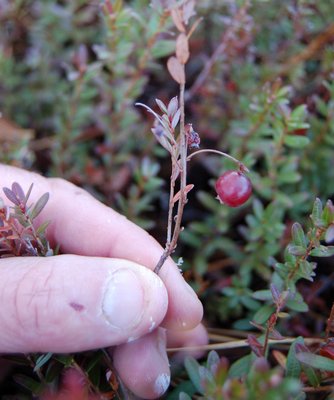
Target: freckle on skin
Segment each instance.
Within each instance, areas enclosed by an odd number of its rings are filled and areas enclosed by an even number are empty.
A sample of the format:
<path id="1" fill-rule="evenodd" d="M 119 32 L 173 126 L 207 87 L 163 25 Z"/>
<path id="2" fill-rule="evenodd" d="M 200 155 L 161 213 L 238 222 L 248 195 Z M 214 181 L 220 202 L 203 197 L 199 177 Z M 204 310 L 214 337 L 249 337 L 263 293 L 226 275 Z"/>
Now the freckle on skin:
<path id="1" fill-rule="evenodd" d="M 80 312 L 84 310 L 86 308 L 82 305 L 74 302 L 70 302 L 72 303 L 69 303 L 70 307 L 71 307 L 76 311 Z"/>

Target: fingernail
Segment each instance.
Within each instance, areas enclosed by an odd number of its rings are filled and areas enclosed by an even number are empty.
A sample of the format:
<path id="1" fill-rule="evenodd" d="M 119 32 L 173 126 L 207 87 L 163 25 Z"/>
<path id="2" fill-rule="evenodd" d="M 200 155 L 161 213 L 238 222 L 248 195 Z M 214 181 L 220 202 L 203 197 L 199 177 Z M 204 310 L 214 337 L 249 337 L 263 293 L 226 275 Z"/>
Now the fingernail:
<path id="1" fill-rule="evenodd" d="M 167 373 L 163 373 L 159 375 L 155 381 L 154 385 L 154 389 L 155 393 L 159 396 L 161 396 L 165 393 L 169 386 L 170 382 L 170 375 L 166 374 Z"/>
<path id="2" fill-rule="evenodd" d="M 120 269 L 113 272 L 113 273 L 105 292 L 103 300 L 102 309 L 104 315 L 107 320 L 114 328 L 122 330 L 132 329 L 138 325 L 142 319 L 144 311 L 144 291 L 140 279 L 136 273 L 128 269 Z"/>

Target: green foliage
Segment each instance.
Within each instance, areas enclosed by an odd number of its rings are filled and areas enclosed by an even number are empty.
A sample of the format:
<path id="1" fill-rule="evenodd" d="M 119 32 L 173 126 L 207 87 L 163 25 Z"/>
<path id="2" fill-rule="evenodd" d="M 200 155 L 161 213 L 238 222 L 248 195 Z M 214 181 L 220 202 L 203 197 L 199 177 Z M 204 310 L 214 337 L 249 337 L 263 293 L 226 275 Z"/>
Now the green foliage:
<path id="1" fill-rule="evenodd" d="M 203 17 L 190 39 L 191 56 L 187 66 L 186 119 L 200 135 L 202 146 L 223 150 L 246 165 L 254 188 L 252 201 L 237 209 L 229 209 L 214 198 L 214 181 L 223 171 L 236 167 L 230 161 L 210 154 L 195 157 L 188 164 L 188 184 L 194 184 L 185 211 L 185 226 L 175 256 L 184 258 L 185 275 L 202 296 L 208 325 L 217 328 L 222 326 L 253 332 L 249 339 L 250 354 L 235 352 L 232 364 L 211 352 L 204 366 L 190 359 L 185 363 L 190 380 L 180 382 L 173 398 L 188 399 L 197 394 L 209 399 L 230 398 L 303 399 L 302 386 L 316 386 L 324 382 L 332 368 L 332 360 L 318 353 L 321 346 L 309 346 L 305 336 L 325 337 L 322 345 L 328 346 L 326 324 L 332 300 L 326 281 L 331 278 L 334 232 L 333 190 L 334 104 L 332 25 L 334 2 L 325 0 L 285 1 L 212 1 L 196 1 L 197 17 Z M 0 110 L 5 120 L 16 123 L 14 132 L 0 122 L 1 162 L 37 170 L 49 176 L 61 176 L 87 189 L 97 197 L 152 233 L 159 239 L 165 238 L 170 170 L 168 159 L 171 143 L 151 133 L 152 115 L 135 106 L 136 102 L 148 104 L 154 112 L 168 114 L 167 105 L 178 93 L 166 67 L 166 57 L 175 52 L 175 30 L 162 0 L 104 1 L 0 0 Z M 14 205 L 10 210 L 0 204 L 2 255 L 52 255 L 45 237 L 47 222 L 35 228 L 32 222 L 49 199 L 46 194 L 33 206 L 25 207 L 28 199 L 16 185 L 4 191 Z M 28 363 L 36 372 L 15 375 L 15 381 L 37 396 L 44 384 L 57 386 L 59 375 L 64 368 L 79 366 L 92 379 L 92 392 L 111 389 L 103 377 L 109 358 L 99 352 L 89 356 L 55 355 L 32 355 Z M 283 351 L 287 361 L 277 368 L 272 351 L 279 334 L 294 338 Z M 13 218 L 21 236 L 13 232 Z M 25 246 L 17 248 L 23 237 Z M 254 334 L 254 328 L 260 331 L 259 338 Z"/>
<path id="2" fill-rule="evenodd" d="M 284 377 L 283 371 L 279 368 L 275 368 L 271 369 L 268 363 L 265 359 L 261 358 L 256 359 L 248 370 L 238 377 L 232 377 L 229 373 L 229 368 L 227 360 L 219 357 L 217 353 L 210 352 L 205 366 L 201 366 L 193 359 L 187 359 L 185 365 L 191 381 L 196 388 L 200 399 L 217 400 L 232 399 L 239 400 L 250 400 L 262 398 L 269 400 L 277 400 L 282 398 L 295 399 L 300 393 L 300 384 L 297 379 L 290 377 Z M 186 394 L 183 393 L 179 395 L 179 400 L 187 399 Z"/>

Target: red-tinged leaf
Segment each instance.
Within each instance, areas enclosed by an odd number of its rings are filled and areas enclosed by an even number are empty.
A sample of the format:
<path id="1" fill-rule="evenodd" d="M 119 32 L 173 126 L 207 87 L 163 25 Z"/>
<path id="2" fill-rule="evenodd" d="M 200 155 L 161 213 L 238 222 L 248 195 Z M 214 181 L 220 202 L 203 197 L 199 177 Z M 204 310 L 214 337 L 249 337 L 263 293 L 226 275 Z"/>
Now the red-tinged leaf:
<path id="1" fill-rule="evenodd" d="M 263 356 L 263 346 L 254 335 L 249 334 L 247 337 L 247 341 L 249 344 L 252 350 L 258 358 Z"/>
<path id="2" fill-rule="evenodd" d="M 273 300 L 276 305 L 279 304 L 280 300 L 280 292 L 277 287 L 273 284 L 271 284 L 270 287 L 271 292 Z"/>
<path id="3" fill-rule="evenodd" d="M 275 329 L 274 329 L 270 332 L 269 337 L 271 339 L 278 340 L 282 340 L 285 338 Z"/>
<path id="4" fill-rule="evenodd" d="M 258 329 L 263 332 L 267 329 L 266 328 L 254 321 L 249 321 L 250 324 Z"/>
<path id="5" fill-rule="evenodd" d="M 47 203 L 49 199 L 49 193 L 47 192 L 46 194 L 45 192 L 37 202 L 33 208 L 30 215 L 31 219 L 35 219 L 40 213 L 43 209 Z"/>
<path id="6" fill-rule="evenodd" d="M 330 359 L 334 360 L 334 347 L 331 345 L 323 345 L 325 346 L 321 347 L 319 351 L 320 355 Z"/>
<path id="7" fill-rule="evenodd" d="M 179 201 L 181 196 L 181 192 L 179 190 L 178 194 L 177 192 L 173 198 L 173 204 L 174 204 L 178 201 Z M 192 184 L 188 184 L 185 188 L 184 192 L 186 193 L 184 194 L 187 194 L 193 189 L 194 185 Z"/>
<path id="8" fill-rule="evenodd" d="M 188 39 L 185 33 L 180 33 L 176 41 L 176 56 L 178 60 L 179 60 L 181 64 L 186 64 L 188 60 L 190 55 L 189 50 L 189 46 Z"/>
<path id="9" fill-rule="evenodd" d="M 176 57 L 173 56 L 168 59 L 167 64 L 168 71 L 169 71 L 172 77 L 177 83 L 181 84 L 185 84 L 185 74 L 184 67 Z"/>
<path id="10" fill-rule="evenodd" d="M 179 9 L 175 8 L 171 10 L 171 16 L 175 25 L 180 32 L 185 32 L 186 30 L 182 19 L 182 15 Z"/>
<path id="11" fill-rule="evenodd" d="M 20 205 L 20 201 L 19 200 L 16 196 L 14 192 L 10 189 L 6 187 L 4 187 L 3 190 L 7 198 L 14 204 L 18 206 Z"/>
<path id="12" fill-rule="evenodd" d="M 302 363 L 307 365 L 313 368 L 327 371 L 334 372 L 334 360 L 329 359 L 329 358 L 314 354 L 310 352 L 301 352 L 296 354 L 297 359 Z"/>
<path id="13" fill-rule="evenodd" d="M 277 350 L 273 350 L 272 353 L 273 356 L 280 366 L 285 369 L 287 358 L 282 352 Z"/>
<path id="14" fill-rule="evenodd" d="M 25 195 L 23 190 L 21 186 L 16 182 L 15 181 L 12 185 L 12 191 L 15 195 L 20 201 L 20 202 L 24 203 L 25 199 Z"/>

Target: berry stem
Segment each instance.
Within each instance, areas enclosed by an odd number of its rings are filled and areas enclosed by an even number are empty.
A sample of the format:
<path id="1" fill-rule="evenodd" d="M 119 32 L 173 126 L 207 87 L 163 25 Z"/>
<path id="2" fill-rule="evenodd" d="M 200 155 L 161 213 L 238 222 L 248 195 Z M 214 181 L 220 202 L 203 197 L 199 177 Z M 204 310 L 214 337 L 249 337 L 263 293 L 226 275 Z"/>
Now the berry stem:
<path id="1" fill-rule="evenodd" d="M 187 161 L 190 161 L 194 156 L 199 154 L 202 153 L 206 153 L 208 152 L 217 154 L 227 158 L 231 160 L 237 164 L 239 168 L 242 172 L 249 172 L 248 168 L 240 161 L 228 154 L 218 150 L 210 149 L 200 149 L 202 150 L 198 150 L 191 154 L 187 157 Z"/>
<path id="2" fill-rule="evenodd" d="M 172 159 L 172 170 L 171 179 L 168 217 L 167 238 L 165 249 L 156 266 L 154 272 L 158 275 L 167 258 L 172 254 L 176 247 L 180 232 L 182 231 L 181 226 L 184 207 L 187 201 L 186 185 L 187 161 L 187 140 L 185 130 L 185 116 L 184 103 L 185 83 L 180 83 L 180 90 L 179 100 L 180 110 L 180 165 Z M 173 227 L 174 190 L 176 177 L 178 176 L 176 168 L 180 168 L 180 198 L 178 202 L 178 206 L 174 228 Z"/>

